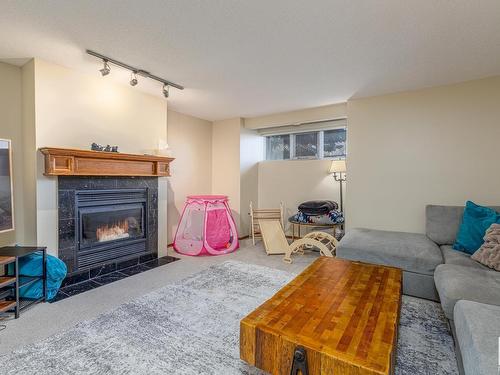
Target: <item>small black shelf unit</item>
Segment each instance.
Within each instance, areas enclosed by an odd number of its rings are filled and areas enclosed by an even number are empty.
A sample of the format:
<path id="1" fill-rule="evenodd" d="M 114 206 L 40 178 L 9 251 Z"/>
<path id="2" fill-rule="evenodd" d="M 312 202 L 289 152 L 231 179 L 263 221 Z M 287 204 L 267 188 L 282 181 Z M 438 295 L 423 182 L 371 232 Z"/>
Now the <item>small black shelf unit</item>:
<path id="1" fill-rule="evenodd" d="M 14 313 L 16 320 L 19 316 L 21 311 L 39 302 L 46 300 L 46 295 L 47 289 L 46 282 L 47 278 L 46 261 L 46 247 L 16 247 L 4 247 L 0 248 L 0 264 L 3 265 L 4 271 L 3 275 L 0 280 L 4 280 L 0 289 L 0 312 L 5 313 Z M 42 276 L 30 276 L 20 274 L 19 263 L 20 258 L 34 253 L 41 253 L 42 271 Z M 42 279 L 43 291 L 42 297 L 37 299 L 21 298 L 19 291 L 21 288 L 32 284 Z"/>

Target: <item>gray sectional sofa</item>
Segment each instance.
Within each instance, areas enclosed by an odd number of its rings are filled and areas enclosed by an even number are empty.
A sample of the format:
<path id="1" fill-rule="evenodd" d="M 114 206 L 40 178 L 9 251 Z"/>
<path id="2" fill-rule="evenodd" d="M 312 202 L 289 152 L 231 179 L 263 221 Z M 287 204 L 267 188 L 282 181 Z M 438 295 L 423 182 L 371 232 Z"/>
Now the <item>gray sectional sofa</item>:
<path id="1" fill-rule="evenodd" d="M 462 356 L 463 368 L 463 372 L 468 375 L 472 374 L 483 375 L 496 374 L 500 372 L 498 368 L 498 339 L 500 336 L 500 306 L 485 304 L 465 300 L 461 300 L 456 303 L 454 311 L 456 330 L 455 336 L 457 345 L 460 349 L 457 353 Z"/>
<path id="2" fill-rule="evenodd" d="M 498 338 L 500 334 L 500 272 L 495 271 L 471 259 L 469 255 L 452 249 L 462 219 L 464 207 L 456 206 L 444 206 L 428 205 L 426 209 L 426 234 L 394 232 L 359 228 L 348 231 L 337 247 L 337 257 L 352 260 L 398 267 L 403 270 L 403 293 L 422 298 L 440 301 L 454 334 L 459 362 L 463 361 L 463 372 L 467 375 L 483 375 L 496 374 L 498 370 Z M 500 207 L 491 207 L 499 212 Z"/>

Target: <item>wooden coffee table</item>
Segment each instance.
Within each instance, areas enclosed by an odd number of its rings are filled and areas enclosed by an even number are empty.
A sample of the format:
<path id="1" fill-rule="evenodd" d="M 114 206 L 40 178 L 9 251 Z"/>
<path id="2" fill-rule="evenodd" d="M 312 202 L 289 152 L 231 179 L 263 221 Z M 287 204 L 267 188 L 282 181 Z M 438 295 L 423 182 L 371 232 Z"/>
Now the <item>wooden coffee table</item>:
<path id="1" fill-rule="evenodd" d="M 392 374 L 394 370 L 400 309 L 401 305 L 402 273 L 400 269 L 348 261 L 333 258 L 321 257 L 267 301 L 242 320 L 240 326 L 240 357 L 248 363 L 272 374 L 339 375 Z"/>

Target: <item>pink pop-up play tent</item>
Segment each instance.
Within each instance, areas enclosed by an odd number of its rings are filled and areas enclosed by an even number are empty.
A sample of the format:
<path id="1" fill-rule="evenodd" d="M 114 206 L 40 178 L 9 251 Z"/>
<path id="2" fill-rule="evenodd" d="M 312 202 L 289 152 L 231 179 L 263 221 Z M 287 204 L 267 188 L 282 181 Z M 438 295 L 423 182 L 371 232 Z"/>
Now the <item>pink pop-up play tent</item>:
<path id="1" fill-rule="evenodd" d="M 228 197 L 221 195 L 202 195 L 198 196 L 188 196 L 176 233 L 173 246 L 176 251 L 183 254 L 192 256 L 201 255 L 217 255 L 229 253 L 235 250 L 239 247 L 237 230 L 228 204 Z"/>

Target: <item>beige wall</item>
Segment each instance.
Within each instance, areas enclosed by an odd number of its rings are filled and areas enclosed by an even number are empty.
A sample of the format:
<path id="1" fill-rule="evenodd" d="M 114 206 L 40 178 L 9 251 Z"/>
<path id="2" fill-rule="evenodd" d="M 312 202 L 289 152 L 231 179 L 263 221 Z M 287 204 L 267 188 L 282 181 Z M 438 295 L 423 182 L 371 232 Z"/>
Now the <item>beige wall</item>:
<path id="1" fill-rule="evenodd" d="M 331 162 L 327 160 L 291 160 L 287 161 L 263 161 L 258 164 L 258 171 L 254 175 L 258 175 L 257 186 L 258 207 L 263 208 L 279 207 L 281 200 L 285 207 L 285 220 L 296 212 L 299 204 L 307 200 L 320 199 L 333 200 L 339 202 L 339 184 L 332 179 L 327 173 Z M 347 103 L 341 103 L 330 105 L 245 119 L 245 129 L 261 129 L 271 127 L 325 120 L 339 119 L 347 117 Z"/>
<path id="2" fill-rule="evenodd" d="M 438 204 L 461 205 L 468 199 L 484 205 L 500 204 L 500 178 L 498 162 L 500 131 L 500 76 L 448 86 L 348 101 L 348 132 L 349 150 L 347 164 L 347 173 L 349 192 L 347 196 L 347 227 L 365 227 L 390 230 L 424 232 L 424 210 L 426 204 Z"/>
<path id="3" fill-rule="evenodd" d="M 251 200 L 254 205 L 258 205 L 258 163 L 264 159 L 264 142 L 262 137 L 254 130 L 248 129 L 242 126 L 240 130 L 240 230 L 239 234 L 241 237 L 249 235 L 250 220 L 249 215 L 249 204 Z"/>
<path id="4" fill-rule="evenodd" d="M 339 183 L 334 181 L 333 177 L 327 173 L 331 163 L 329 160 L 294 160 L 290 161 L 266 161 L 259 163 L 259 174 L 258 187 L 259 207 L 264 208 L 277 208 L 282 200 L 285 210 L 285 223 L 289 217 L 297 212 L 297 208 L 300 203 L 310 200 L 333 200 L 339 202 Z"/>
<path id="5" fill-rule="evenodd" d="M 168 178 L 168 242 L 172 243 L 187 195 L 211 193 L 212 145 L 212 122 L 168 110 L 168 140 L 171 154 L 175 159 L 171 166 L 172 177 Z"/>
<path id="6" fill-rule="evenodd" d="M 347 114 L 347 107 L 346 103 L 335 104 L 298 110 L 250 118 L 245 118 L 245 127 L 249 129 L 258 129 L 270 127 L 289 125 L 310 122 L 345 118 Z"/>
<path id="7" fill-rule="evenodd" d="M 347 227 L 362 226 L 383 229 L 424 232 L 424 208 L 426 204 L 463 204 L 467 198 L 482 204 L 498 204 L 500 200 L 500 178 L 497 173 L 497 141 L 500 137 L 500 76 L 456 85 L 376 97 L 352 100 L 346 103 L 247 119 L 240 118 L 211 122 L 168 111 L 168 140 L 174 160 L 171 180 L 160 179 L 160 242 L 163 247 L 172 239 L 186 195 L 207 193 L 228 195 L 241 236 L 247 234 L 248 201 L 253 200 L 261 207 L 277 207 L 282 200 L 287 210 L 286 216 L 292 215 L 300 202 L 311 199 L 338 199 L 338 184 L 326 173 L 330 161 L 260 161 L 263 155 L 261 139 L 253 129 L 312 121 L 348 117 L 348 193 L 346 197 Z M 53 254 L 57 248 L 57 181 L 42 175 L 42 159 L 36 151 L 38 147 L 53 146 L 88 148 L 91 142 L 118 144 L 122 151 L 137 153 L 150 152 L 167 141 L 167 105 L 163 99 L 144 94 L 126 85 L 119 85 L 96 75 L 86 75 L 36 59 L 21 68 L 0 64 L 0 136 L 14 140 L 14 173 L 17 233 L 0 235 L 0 244 L 17 242 L 46 244 Z"/>
<path id="8" fill-rule="evenodd" d="M 257 204 L 258 180 L 257 176 L 258 170 L 257 166 L 263 155 L 263 146 L 262 139 L 256 131 L 244 128 L 242 119 L 238 118 L 220 121 L 214 123 L 175 112 L 168 111 L 168 140 L 172 155 L 176 159 L 172 166 L 172 176 L 169 181 L 169 203 L 168 216 L 170 224 L 168 238 L 172 243 L 186 196 L 190 194 L 221 194 L 228 195 L 232 212 L 239 230 L 239 236 L 248 236 L 248 204 L 251 199 Z"/>
<path id="9" fill-rule="evenodd" d="M 172 243 L 186 196 L 190 194 L 223 194 L 229 196 L 231 208 L 239 229 L 239 237 L 248 235 L 248 205 L 251 200 L 258 204 L 258 162 L 262 160 L 263 154 L 263 141 L 256 131 L 244 128 L 242 120 L 238 118 L 220 121 L 214 123 L 172 111 L 168 111 L 168 140 L 172 155 L 176 159 L 172 166 L 172 176 L 169 181 L 169 204 L 168 211 L 169 227 L 168 239 Z"/>
<path id="10" fill-rule="evenodd" d="M 23 201 L 22 197 L 23 177 L 23 156 L 22 149 L 23 145 L 22 134 L 22 83 L 21 68 L 4 63 L 0 63 L 0 139 L 10 139 L 13 153 L 12 158 L 12 165 L 14 197 L 14 223 L 16 230 L 2 233 L 0 233 L 0 246 L 10 245 L 16 243 L 23 243 L 24 239 L 24 227 L 23 222 L 24 218 Z"/>
<path id="11" fill-rule="evenodd" d="M 127 85 L 116 84 L 99 76 L 84 74 L 56 65 L 35 59 L 35 106 L 36 128 L 36 147 L 52 146 L 89 149 L 91 143 L 119 145 L 120 151 L 134 153 L 150 152 L 166 142 L 167 134 L 167 105 L 164 99 L 145 94 Z M 37 240 L 40 245 L 48 246 L 51 253 L 55 253 L 57 246 L 57 178 L 43 176 L 43 159 L 39 153 L 37 172 Z M 159 237 L 160 251 L 165 252 L 167 243 L 167 179 L 159 178 Z"/>
<path id="12" fill-rule="evenodd" d="M 33 59 L 22 67 L 22 105 L 23 159 L 23 191 L 24 239 L 23 243 L 26 245 L 37 245 L 37 229 L 36 231 L 37 219 L 36 188 L 37 164 L 36 131 L 35 124 L 35 64 Z"/>
<path id="13" fill-rule="evenodd" d="M 229 202 L 238 230 L 240 227 L 240 130 L 242 126 L 242 119 L 237 118 L 213 122 L 212 143 L 212 194 L 222 194 L 229 196 Z"/>

